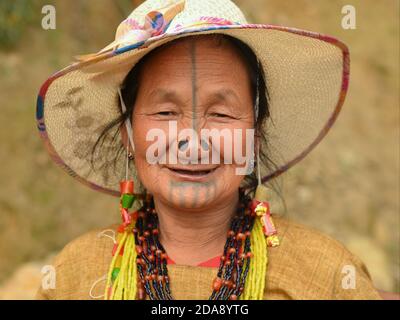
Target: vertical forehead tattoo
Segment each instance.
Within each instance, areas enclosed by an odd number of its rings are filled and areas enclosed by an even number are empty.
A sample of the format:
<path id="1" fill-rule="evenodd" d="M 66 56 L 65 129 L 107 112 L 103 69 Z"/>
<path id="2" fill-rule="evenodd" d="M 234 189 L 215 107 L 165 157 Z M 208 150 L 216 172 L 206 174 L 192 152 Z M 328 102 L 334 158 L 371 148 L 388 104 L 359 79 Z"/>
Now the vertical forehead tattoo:
<path id="1" fill-rule="evenodd" d="M 190 46 L 190 52 L 192 71 L 191 81 L 192 85 L 192 122 L 193 130 L 197 131 L 197 115 L 196 117 L 197 109 L 197 76 L 196 55 L 196 43 L 195 41 L 191 41 Z"/>

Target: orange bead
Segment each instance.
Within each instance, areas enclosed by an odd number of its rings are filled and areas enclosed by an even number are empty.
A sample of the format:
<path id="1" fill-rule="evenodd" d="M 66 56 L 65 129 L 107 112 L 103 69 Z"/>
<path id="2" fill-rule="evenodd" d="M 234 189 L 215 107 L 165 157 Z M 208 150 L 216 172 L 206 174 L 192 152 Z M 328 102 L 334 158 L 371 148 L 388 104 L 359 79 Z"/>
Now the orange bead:
<path id="1" fill-rule="evenodd" d="M 219 291 L 222 285 L 222 279 L 220 277 L 216 277 L 213 282 L 213 290 L 218 291 Z"/>
<path id="2" fill-rule="evenodd" d="M 139 254 L 140 255 L 143 251 L 143 247 L 138 245 L 136 245 L 136 250 L 137 254 Z"/>
<path id="3" fill-rule="evenodd" d="M 246 237 L 244 233 L 238 233 L 236 237 L 237 240 L 242 240 L 246 238 L 244 237 Z"/>
<path id="4" fill-rule="evenodd" d="M 234 236 L 235 234 L 233 230 L 229 230 L 227 234 L 229 235 L 227 236 Z"/>
<path id="5" fill-rule="evenodd" d="M 230 294 L 229 300 L 237 300 L 237 295 L 233 294 L 231 296 Z"/>
<path id="6" fill-rule="evenodd" d="M 232 247 L 232 249 L 231 247 L 228 251 L 229 254 L 232 254 L 236 252 L 236 249 Z"/>

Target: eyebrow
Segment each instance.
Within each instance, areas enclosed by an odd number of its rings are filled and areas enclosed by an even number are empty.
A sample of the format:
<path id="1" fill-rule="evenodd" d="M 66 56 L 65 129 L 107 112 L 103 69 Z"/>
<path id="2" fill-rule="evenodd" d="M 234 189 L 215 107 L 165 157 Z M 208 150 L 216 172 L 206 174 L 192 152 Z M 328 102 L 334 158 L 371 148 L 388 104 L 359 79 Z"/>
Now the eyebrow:
<path id="1" fill-rule="evenodd" d="M 150 95 L 150 98 L 158 102 L 173 102 L 179 105 L 182 105 L 183 103 L 182 99 L 180 98 L 178 93 L 174 90 L 165 89 L 161 88 L 158 88 L 151 91 L 149 97 Z"/>
<path id="2" fill-rule="evenodd" d="M 240 100 L 238 96 L 232 89 L 228 88 L 224 88 L 217 91 L 216 91 L 210 95 L 209 99 L 213 102 L 218 102 L 222 101 L 227 102 L 232 101 L 232 99 L 236 100 L 236 102 L 240 103 Z"/>

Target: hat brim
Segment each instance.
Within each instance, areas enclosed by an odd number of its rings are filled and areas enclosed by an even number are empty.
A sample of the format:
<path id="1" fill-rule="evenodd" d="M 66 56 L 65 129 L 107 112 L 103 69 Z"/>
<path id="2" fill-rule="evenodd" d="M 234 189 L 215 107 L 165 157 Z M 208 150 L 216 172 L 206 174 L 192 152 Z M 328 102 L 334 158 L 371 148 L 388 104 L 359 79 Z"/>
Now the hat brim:
<path id="1" fill-rule="evenodd" d="M 91 167 L 90 158 L 91 148 L 104 126 L 120 115 L 117 90 L 132 67 L 145 55 L 155 48 L 178 38 L 192 35 L 217 33 L 230 35 L 241 40 L 251 47 L 263 66 L 270 99 L 270 115 L 264 125 L 268 138 L 269 155 L 277 167 L 271 171 L 263 167 L 263 182 L 276 177 L 287 170 L 306 156 L 325 136 L 336 119 L 344 102 L 348 87 L 350 58 L 347 46 L 335 38 L 304 30 L 272 25 L 249 24 L 241 25 L 215 26 L 189 29 L 152 38 L 144 42 L 131 45 L 103 54 L 87 61 L 74 63 L 51 76 L 42 86 L 38 95 L 36 116 L 39 132 L 52 159 L 70 175 L 91 188 L 119 197 L 119 182 L 125 175 L 125 164 L 124 159 L 114 165 L 111 158 L 105 156 L 96 170 Z M 119 151 L 106 142 L 103 147 L 112 155 Z"/>

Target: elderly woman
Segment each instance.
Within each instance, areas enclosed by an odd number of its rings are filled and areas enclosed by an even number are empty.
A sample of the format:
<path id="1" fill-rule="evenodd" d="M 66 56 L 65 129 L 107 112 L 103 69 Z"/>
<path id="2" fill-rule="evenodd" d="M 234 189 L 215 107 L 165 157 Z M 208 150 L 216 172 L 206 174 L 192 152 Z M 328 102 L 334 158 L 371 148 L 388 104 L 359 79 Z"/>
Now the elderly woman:
<path id="1" fill-rule="evenodd" d="M 349 56 L 346 46 L 334 38 L 296 29 L 265 25 L 248 24 L 239 9 L 229 0 L 194 0 L 180 1 L 148 0 L 136 9 L 118 28 L 115 41 L 98 53 L 79 57 L 77 62 L 55 74 L 43 86 L 38 97 L 37 116 L 39 130 L 53 159 L 71 175 L 96 190 L 119 196 L 122 224 L 90 232 L 67 245 L 55 259 L 56 288 L 39 288 L 39 299 L 222 299 L 380 299 L 364 264 L 340 243 L 314 230 L 271 214 L 268 202 L 272 180 L 304 157 L 324 136 L 335 120 L 343 103 L 348 84 Z"/>

